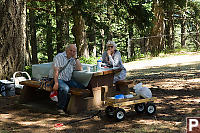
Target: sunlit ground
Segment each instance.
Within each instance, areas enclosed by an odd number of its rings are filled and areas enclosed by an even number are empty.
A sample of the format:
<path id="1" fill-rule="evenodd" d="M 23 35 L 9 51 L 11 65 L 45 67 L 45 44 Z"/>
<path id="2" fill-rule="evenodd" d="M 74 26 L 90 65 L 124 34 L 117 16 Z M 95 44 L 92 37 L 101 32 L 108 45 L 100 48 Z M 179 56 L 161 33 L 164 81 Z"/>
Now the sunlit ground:
<path id="1" fill-rule="evenodd" d="M 5 106 L 6 108 L 0 107 L 0 132 L 8 131 L 13 132 L 56 132 L 73 132 L 71 133 L 80 132 L 92 132 L 113 133 L 124 132 L 124 133 L 128 132 L 141 133 L 145 132 L 152 133 L 174 133 L 185 132 L 186 128 L 186 117 L 200 116 L 200 65 L 200 57 L 196 56 L 190 60 L 191 62 L 188 61 L 188 56 L 184 56 L 182 60 L 171 63 L 170 60 L 160 61 L 161 66 L 158 65 L 158 61 L 153 63 L 153 61 L 149 61 L 143 62 L 149 65 L 142 64 L 141 62 L 135 62 L 133 67 L 136 68 L 128 72 L 128 79 L 132 79 L 135 81 L 144 83 L 142 85 L 150 88 L 154 96 L 158 98 L 155 102 L 157 109 L 157 113 L 152 116 L 148 116 L 145 114 L 138 114 L 133 110 L 127 111 L 126 119 L 121 122 L 115 122 L 111 119 L 107 118 L 104 113 L 87 120 L 81 121 L 74 123 L 70 123 L 71 121 L 76 120 L 80 120 L 87 117 L 92 114 L 83 114 L 63 116 L 58 115 L 50 113 L 46 110 L 45 112 L 41 110 L 43 108 L 35 109 L 21 105 L 16 105 L 11 102 L 9 107 Z M 59 122 L 63 124 L 62 126 L 59 126 Z M 141 65 L 142 66 L 137 66 L 137 63 Z M 175 60 L 174 57 L 170 59 Z M 152 62 L 152 65 L 148 63 Z"/>

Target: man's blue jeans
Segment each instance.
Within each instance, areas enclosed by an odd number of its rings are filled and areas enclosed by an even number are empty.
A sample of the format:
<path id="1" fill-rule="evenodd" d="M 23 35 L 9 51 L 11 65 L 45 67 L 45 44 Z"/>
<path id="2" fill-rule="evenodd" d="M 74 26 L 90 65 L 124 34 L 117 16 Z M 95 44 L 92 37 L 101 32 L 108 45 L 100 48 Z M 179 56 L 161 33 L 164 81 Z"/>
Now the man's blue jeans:
<path id="1" fill-rule="evenodd" d="M 58 107 L 59 109 L 63 109 L 63 110 L 65 109 L 69 99 L 68 95 L 69 97 L 68 93 L 70 89 L 70 87 L 77 88 L 79 88 L 84 89 L 85 87 L 81 84 L 73 80 L 68 81 L 60 80 L 59 78 L 58 83 L 59 83 L 58 94 Z"/>

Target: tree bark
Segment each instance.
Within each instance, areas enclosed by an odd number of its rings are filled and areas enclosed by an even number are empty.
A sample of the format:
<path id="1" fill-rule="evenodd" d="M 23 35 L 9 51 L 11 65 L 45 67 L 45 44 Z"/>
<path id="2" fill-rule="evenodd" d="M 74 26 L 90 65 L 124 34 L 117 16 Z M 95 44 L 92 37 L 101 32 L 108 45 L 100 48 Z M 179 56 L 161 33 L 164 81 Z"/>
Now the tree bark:
<path id="1" fill-rule="evenodd" d="M 182 18 L 183 18 L 181 22 L 181 46 L 182 48 L 186 47 L 186 37 L 187 39 L 186 34 L 186 18 L 187 20 L 186 16 L 187 4 L 188 0 L 186 0 L 186 4 L 184 10 L 183 8 Z"/>
<path id="2" fill-rule="evenodd" d="M 153 0 L 153 11 L 155 15 L 155 19 L 153 21 L 154 27 L 152 28 L 150 42 L 149 40 L 149 45 L 150 51 L 152 56 L 158 56 L 161 51 L 162 51 L 163 47 L 163 39 L 164 41 L 163 37 L 164 23 L 164 11 L 162 7 L 162 3 L 159 2 L 161 1 Z"/>
<path id="3" fill-rule="evenodd" d="M 186 47 L 186 26 L 185 28 L 186 24 L 186 16 L 184 12 L 183 14 L 183 18 L 181 22 L 181 46 L 182 48 Z"/>
<path id="4" fill-rule="evenodd" d="M 93 23 L 89 23 L 89 27 L 90 25 L 87 36 L 89 39 L 89 44 L 88 42 L 89 50 L 89 55 L 92 55 L 94 57 L 98 56 L 97 55 L 96 51 L 97 53 L 96 48 L 96 31 L 95 27 Z"/>
<path id="5" fill-rule="evenodd" d="M 26 4 L 24 0 L 2 0 L 4 1 L 0 1 L 0 63 L 0 79 L 10 78 L 13 74 L 14 72 L 19 71 L 23 71 L 24 65 L 24 54 L 25 50 L 26 34 L 25 30 L 26 24 L 26 11 L 25 4 Z"/>
<path id="6" fill-rule="evenodd" d="M 37 33 L 36 25 L 36 21 L 35 10 L 30 10 L 30 28 L 31 38 L 30 42 L 31 46 L 32 58 L 31 63 L 34 64 L 38 64 L 38 57 L 37 55 L 38 51 L 37 44 L 36 31 Z M 31 4 L 34 8 L 35 4 L 34 1 L 33 3 L 32 1 Z"/>
<path id="7" fill-rule="evenodd" d="M 129 33 L 128 38 L 128 42 L 127 46 L 128 44 L 127 49 L 127 55 L 128 59 L 132 58 L 133 56 L 134 46 L 132 42 L 133 32 L 132 26 L 133 28 L 133 26 L 131 22 L 129 22 L 128 25 L 128 33 Z"/>
<path id="8" fill-rule="evenodd" d="M 53 60 L 53 46 L 52 41 L 53 35 L 51 25 L 52 27 L 51 18 L 50 20 L 49 16 L 47 16 L 47 35 L 46 35 L 47 49 L 46 50 L 48 58 L 48 62 L 54 61 Z"/>
<path id="9" fill-rule="evenodd" d="M 57 46 L 57 53 L 58 53 L 62 52 L 64 47 L 62 47 L 66 45 L 66 44 L 65 37 L 66 39 L 65 34 L 67 31 L 68 33 L 68 29 L 66 32 L 64 29 L 65 25 L 64 24 L 65 20 L 66 16 L 65 18 L 65 13 L 63 11 L 62 6 L 66 3 L 62 0 L 57 0 L 56 2 L 55 0 L 56 6 L 56 25 L 57 29 L 55 30 L 57 30 L 56 34 Z"/>
<path id="10" fill-rule="evenodd" d="M 105 34 L 104 33 L 104 29 L 100 29 L 101 39 L 102 37 L 101 44 L 101 53 L 99 54 L 103 54 L 103 53 L 106 49 L 106 45 L 107 41 L 106 44 L 104 40 Z"/>
<path id="11" fill-rule="evenodd" d="M 165 34 L 166 32 L 166 43 L 168 50 L 173 51 L 174 49 L 173 38 L 174 40 L 174 23 L 173 16 L 172 18 L 173 12 L 172 11 L 168 11 L 167 15 L 168 21 L 166 23 L 166 27 L 165 32 L 166 30 Z"/>
<path id="12" fill-rule="evenodd" d="M 196 47 L 196 51 L 198 51 L 200 46 L 200 36 L 199 31 L 200 27 L 199 29 L 199 24 L 197 23 L 195 24 L 196 30 L 196 36 L 194 40 L 195 40 Z"/>
<path id="13" fill-rule="evenodd" d="M 85 21 L 82 16 L 80 11 L 76 8 L 78 7 L 74 7 L 73 9 L 73 13 L 72 13 L 74 24 L 72 30 L 72 32 L 75 38 L 75 40 L 77 47 L 77 51 L 78 57 L 83 56 L 85 56 L 87 59 L 89 56 L 89 50 L 88 46 L 86 42 L 86 38 L 85 25 Z"/>

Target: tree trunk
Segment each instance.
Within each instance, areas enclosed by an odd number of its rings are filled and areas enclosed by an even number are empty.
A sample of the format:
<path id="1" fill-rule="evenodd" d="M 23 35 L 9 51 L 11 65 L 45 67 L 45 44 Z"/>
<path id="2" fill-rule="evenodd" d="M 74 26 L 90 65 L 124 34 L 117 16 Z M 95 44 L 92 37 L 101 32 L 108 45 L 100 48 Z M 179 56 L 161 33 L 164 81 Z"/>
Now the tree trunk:
<path id="1" fill-rule="evenodd" d="M 150 51 L 152 56 L 158 56 L 161 51 L 162 51 L 163 47 L 163 39 L 164 41 L 163 37 L 164 23 L 163 25 L 164 21 L 164 11 L 162 7 L 162 3 L 159 2 L 161 1 L 153 0 L 153 11 L 155 15 L 156 20 L 153 20 L 154 27 L 152 28 L 150 41 L 149 42 Z"/>
<path id="2" fill-rule="evenodd" d="M 186 16 L 187 4 L 188 1 L 186 0 L 186 5 L 184 9 L 183 10 L 182 18 L 183 18 L 181 21 L 181 46 L 182 48 L 186 47 L 186 37 L 187 39 L 186 34 L 186 18 L 187 20 Z"/>
<path id="3" fill-rule="evenodd" d="M 183 18 L 181 22 L 181 46 L 182 48 L 186 47 L 186 16 L 184 12 L 183 17 Z"/>
<path id="4" fill-rule="evenodd" d="M 75 7 L 73 10 L 72 17 L 73 15 L 74 26 L 73 24 L 72 32 L 75 38 L 75 40 L 77 47 L 77 51 L 78 57 L 83 56 L 85 56 L 87 59 L 89 56 L 89 50 L 88 46 L 86 42 L 86 38 L 85 25 L 85 21 L 82 16 L 80 11 Z"/>
<path id="5" fill-rule="evenodd" d="M 173 12 L 172 11 L 168 11 L 168 12 L 167 16 L 168 20 L 166 23 L 166 27 L 165 32 L 166 30 L 165 34 L 166 32 L 166 41 L 167 49 L 171 51 L 175 50 L 174 49 L 173 39 L 174 37 L 174 30 L 173 17 L 172 18 Z"/>
<path id="6" fill-rule="evenodd" d="M 127 58 L 130 59 L 132 58 L 133 53 L 131 52 L 132 48 L 132 44 L 131 46 L 132 43 L 130 35 L 128 37 L 128 42 L 127 46 L 128 44 L 127 49 Z"/>
<path id="7" fill-rule="evenodd" d="M 57 53 L 58 53 L 62 52 L 62 48 L 64 44 L 63 45 L 62 36 L 62 29 L 63 25 L 62 20 L 63 19 L 61 15 L 62 15 L 61 6 L 62 2 L 59 0 L 57 1 L 55 1 L 56 7 L 56 28 L 57 26 L 56 30 L 56 34 L 57 48 Z"/>
<path id="8" fill-rule="evenodd" d="M 133 28 L 133 26 L 131 22 L 129 22 L 128 25 L 128 34 L 129 32 L 128 38 L 128 42 L 127 51 L 127 55 L 128 59 L 132 58 L 133 56 L 133 54 L 134 48 L 132 44 L 134 43 L 132 43 L 133 31 L 132 26 Z"/>
<path id="9" fill-rule="evenodd" d="M 25 50 L 26 34 L 25 30 L 26 24 L 26 11 L 25 4 L 24 0 L 3 0 L 5 1 L 0 1 L 0 48 L 0 79 L 10 78 L 13 74 L 14 72 L 19 71 L 23 71 L 24 65 L 24 54 Z"/>
<path id="10" fill-rule="evenodd" d="M 106 42 L 109 42 L 107 41 L 112 40 L 113 36 L 113 34 L 111 30 L 110 26 L 112 22 L 111 23 L 112 16 L 111 18 L 112 15 L 111 14 L 113 9 L 111 8 L 112 4 L 111 1 L 108 0 L 107 3 L 107 9 L 106 7 L 107 11 L 106 15 L 107 17 L 107 21 L 108 19 L 107 25 L 104 30 L 105 30 Z"/>
<path id="11" fill-rule="evenodd" d="M 38 59 L 37 55 L 38 51 L 37 44 L 36 31 L 37 33 L 36 25 L 36 21 L 35 10 L 30 10 L 30 26 L 31 38 L 30 42 L 31 46 L 32 58 L 31 63 L 34 64 L 38 64 Z M 34 8 L 35 5 L 35 2 L 31 2 L 31 4 Z"/>
<path id="12" fill-rule="evenodd" d="M 102 29 L 101 28 L 100 32 L 102 40 L 101 41 L 101 53 L 99 54 L 103 54 L 104 50 L 105 52 L 106 47 L 105 44 L 106 46 L 104 39 L 105 35 L 104 34 L 104 30 Z M 107 42 L 106 41 L 106 43 L 107 43 Z"/>
<path id="13" fill-rule="evenodd" d="M 51 25 L 52 27 L 51 18 L 50 20 L 49 16 L 47 16 L 47 25 L 46 23 L 47 27 L 47 33 L 46 37 L 47 47 L 46 51 L 47 49 L 48 62 L 54 61 L 53 60 L 53 47 L 52 40 L 53 36 L 52 29 Z"/>
<path id="14" fill-rule="evenodd" d="M 196 51 L 198 51 L 200 46 L 200 40 L 199 27 L 198 23 L 195 24 L 196 30 L 196 34 L 195 41 L 196 47 Z"/>
<path id="15" fill-rule="evenodd" d="M 96 52 L 96 32 L 94 24 L 90 23 L 89 26 L 90 24 L 88 35 L 87 35 L 89 39 L 90 44 L 88 44 L 90 53 L 89 54 L 89 55 L 93 55 L 91 56 L 96 57 L 97 53 Z"/>
<path id="16" fill-rule="evenodd" d="M 31 64 L 31 59 L 32 61 L 31 57 L 30 42 L 30 35 L 29 37 L 30 33 L 29 27 L 27 21 L 26 23 L 26 36 L 27 34 L 26 39 L 26 43 L 25 47 L 26 45 L 25 51 L 26 49 L 25 54 L 25 67 L 26 65 L 30 66 Z M 28 20 L 28 16 L 26 15 L 26 20 Z M 27 14 L 27 8 L 26 10 L 26 14 Z"/>

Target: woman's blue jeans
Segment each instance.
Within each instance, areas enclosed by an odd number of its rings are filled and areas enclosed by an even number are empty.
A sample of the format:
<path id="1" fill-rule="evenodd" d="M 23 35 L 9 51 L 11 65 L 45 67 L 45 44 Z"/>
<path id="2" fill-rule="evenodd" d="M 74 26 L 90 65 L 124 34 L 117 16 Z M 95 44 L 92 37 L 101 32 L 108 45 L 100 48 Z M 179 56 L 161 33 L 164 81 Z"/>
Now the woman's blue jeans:
<path id="1" fill-rule="evenodd" d="M 85 89 L 85 85 L 84 87 L 82 84 L 75 81 L 74 80 L 66 81 L 59 79 L 58 80 L 59 85 L 58 92 L 58 107 L 59 109 L 63 109 L 63 110 L 65 109 L 67 104 L 69 101 L 69 97 L 68 93 L 70 89 L 70 87 L 77 88 Z"/>

